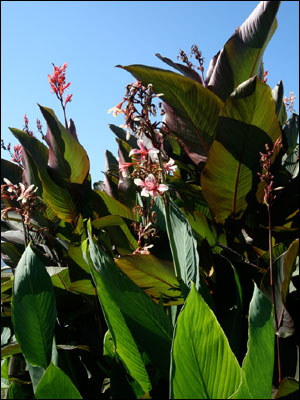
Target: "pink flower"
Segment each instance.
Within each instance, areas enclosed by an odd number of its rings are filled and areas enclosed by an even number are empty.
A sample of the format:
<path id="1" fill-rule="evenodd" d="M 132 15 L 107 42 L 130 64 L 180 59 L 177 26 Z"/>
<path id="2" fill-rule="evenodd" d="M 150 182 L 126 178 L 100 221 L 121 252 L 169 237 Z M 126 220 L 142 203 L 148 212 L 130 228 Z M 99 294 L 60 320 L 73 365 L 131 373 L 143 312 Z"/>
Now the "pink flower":
<path id="1" fill-rule="evenodd" d="M 168 186 L 164 184 L 159 184 L 157 183 L 153 174 L 149 174 L 145 181 L 142 180 L 138 178 L 134 179 L 134 183 L 138 186 L 144 187 L 143 188 L 141 194 L 141 195 L 145 197 L 149 197 L 149 194 L 154 197 L 155 197 L 159 194 L 161 194 L 166 191 L 168 190 Z"/>
<path id="2" fill-rule="evenodd" d="M 177 167 L 178 166 L 174 165 L 175 162 L 171 157 L 168 162 L 164 165 L 165 172 L 167 173 L 170 172 L 168 173 L 173 173 L 173 171 L 176 171 Z"/>
<path id="3" fill-rule="evenodd" d="M 119 162 L 119 170 L 122 174 L 123 177 L 126 177 L 127 175 L 127 168 L 135 164 L 133 163 L 123 163 Z"/>
<path id="4" fill-rule="evenodd" d="M 146 148 L 143 141 L 139 139 L 137 142 L 138 145 L 140 149 L 134 149 L 130 151 L 129 156 L 131 156 L 135 154 L 139 154 L 140 156 L 140 160 L 146 160 L 147 158 L 147 154 L 155 154 L 159 153 L 159 150 L 154 148 L 152 148 L 148 150 Z"/>
<path id="5" fill-rule="evenodd" d="M 124 110 L 122 110 L 122 106 L 125 101 L 124 99 L 123 101 L 118 104 L 117 106 L 113 107 L 112 108 L 108 110 L 108 114 L 109 113 L 113 112 L 113 116 L 116 117 L 117 117 L 118 114 L 120 114 L 124 113 Z"/>

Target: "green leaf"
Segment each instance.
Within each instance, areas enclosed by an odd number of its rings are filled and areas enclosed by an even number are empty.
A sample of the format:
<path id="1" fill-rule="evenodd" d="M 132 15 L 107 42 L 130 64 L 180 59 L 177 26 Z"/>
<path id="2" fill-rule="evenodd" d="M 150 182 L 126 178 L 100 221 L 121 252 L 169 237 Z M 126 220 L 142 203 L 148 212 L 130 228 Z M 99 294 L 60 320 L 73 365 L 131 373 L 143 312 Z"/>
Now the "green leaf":
<path id="1" fill-rule="evenodd" d="M 283 85 L 282 81 L 279 81 L 279 82 L 274 88 L 272 91 L 272 95 L 275 102 L 275 109 L 278 120 L 281 126 L 281 127 L 285 124 L 287 117 L 286 109 L 285 105 L 283 101 L 283 94 L 284 92 Z"/>
<path id="2" fill-rule="evenodd" d="M 299 381 L 291 377 L 285 377 L 281 382 L 279 387 L 275 395 L 275 399 L 284 397 L 285 399 L 289 394 L 293 393 L 298 390 L 299 392 Z"/>
<path id="3" fill-rule="evenodd" d="M 217 117 L 224 103 L 209 90 L 196 81 L 171 71 L 142 65 L 131 65 L 129 66 L 121 67 L 128 71 L 145 86 L 152 83 L 154 92 L 158 94 L 163 93 L 162 99 L 170 106 L 166 110 L 165 121 L 171 129 L 186 145 L 190 151 L 199 155 L 207 156 L 210 147 L 214 137 L 214 133 L 217 121 Z"/>
<path id="4" fill-rule="evenodd" d="M 242 368 L 242 380 L 237 392 L 230 398 L 239 399 L 271 399 L 274 362 L 274 333 L 272 307 L 271 303 L 258 288 L 255 283 L 254 291 L 249 310 L 249 337 L 247 347 L 247 353 L 243 361 Z"/>
<path id="5" fill-rule="evenodd" d="M 256 8 L 225 44 L 222 50 L 215 55 L 211 61 L 205 80 L 207 87 L 215 93 L 224 101 L 228 98 L 234 89 L 243 82 L 256 75 L 261 76 L 260 72 L 263 54 L 266 47 L 277 27 L 277 21 L 276 16 L 280 2 L 278 1 L 270 1 L 266 2 L 260 2 Z"/>
<path id="6" fill-rule="evenodd" d="M 71 380 L 60 368 L 56 366 L 52 363 L 50 364 L 44 373 L 36 389 L 35 394 L 35 399 L 82 399 L 82 398 L 78 390 Z"/>
<path id="7" fill-rule="evenodd" d="M 68 250 L 68 256 L 81 268 L 88 273 L 89 273 L 89 268 L 83 257 L 82 251 L 81 248 L 81 244 L 86 238 L 86 232 L 82 216 L 80 213 L 78 220 L 77 219 L 77 224 L 72 233 L 71 238 L 70 244 Z"/>
<path id="8" fill-rule="evenodd" d="M 148 392 L 151 388 L 151 384 L 139 351 L 125 320 L 119 306 L 111 296 L 114 280 L 111 283 L 106 276 L 108 268 L 112 266 L 110 258 L 104 256 L 92 238 L 88 237 L 91 244 L 87 245 L 88 240 L 85 240 L 82 245 L 83 251 L 89 264 L 92 277 L 96 286 L 98 295 L 105 319 L 113 339 L 116 350 L 118 354 L 132 378 L 137 381 L 141 389 L 141 395 Z M 105 258 L 107 262 L 103 262 Z"/>
<path id="9" fill-rule="evenodd" d="M 135 215 L 130 208 L 127 207 L 120 202 L 109 195 L 103 191 L 95 191 L 97 194 L 104 202 L 108 210 L 109 214 L 126 218 L 130 220 L 136 221 L 136 219 Z"/>
<path id="10" fill-rule="evenodd" d="M 287 140 L 287 155 L 291 154 L 296 147 L 297 145 L 297 141 L 299 134 L 299 115 L 298 115 L 294 113 L 290 116 L 289 120 L 286 123 L 283 129 Z"/>
<path id="11" fill-rule="evenodd" d="M 149 357 L 164 376 L 168 376 L 172 326 L 168 318 L 161 305 L 157 304 L 120 269 L 115 264 L 112 258 L 102 251 L 95 241 L 90 239 L 89 250 L 94 267 L 91 270 L 93 274 L 93 278 L 98 277 L 97 281 L 95 282 L 103 307 L 109 307 L 104 301 L 109 301 L 109 305 L 113 305 L 119 309 L 137 344 L 146 351 Z M 107 295 L 108 300 L 101 294 L 104 289 Z M 113 338 L 115 333 L 111 332 Z M 118 345 L 116 347 L 118 352 Z"/>
<path id="12" fill-rule="evenodd" d="M 191 290 L 179 315 L 174 333 L 171 357 L 171 366 L 170 399 L 176 399 L 180 398 L 187 399 L 193 399 L 197 398 L 206 399 L 226 399 L 237 389 L 241 379 L 241 371 L 238 363 L 230 347 L 227 339 L 215 316 L 202 297 L 197 291 L 193 284 Z"/>
<path id="13" fill-rule="evenodd" d="M 10 357 L 12 355 L 17 354 L 22 352 L 22 351 L 19 344 L 17 343 L 11 343 L 13 344 L 8 344 L 5 346 L 1 347 L 1 356 L 2 358 L 6 357 Z"/>
<path id="14" fill-rule="evenodd" d="M 52 180 L 48 173 L 47 167 L 49 154 L 48 148 L 34 137 L 30 136 L 24 132 L 14 128 L 9 128 L 14 135 L 32 158 L 35 164 L 39 174 L 39 178 L 41 181 L 43 186 L 42 191 L 42 196 L 47 205 L 51 207 L 53 211 L 58 217 L 67 222 L 75 223 L 76 219 L 76 207 L 70 192 L 66 189 L 59 186 Z"/>
<path id="15" fill-rule="evenodd" d="M 170 241 L 172 254 L 174 263 L 178 263 L 180 270 L 180 277 L 187 286 L 191 288 L 191 282 L 195 283 L 197 289 L 199 286 L 199 258 L 197 250 L 197 242 L 194 236 L 191 226 L 182 212 L 171 199 L 169 202 L 169 206 L 165 208 L 165 216 L 168 236 Z M 176 278 L 179 278 L 178 273 Z"/>
<path id="16" fill-rule="evenodd" d="M 261 203 L 263 196 L 262 186 L 258 186 L 259 180 L 257 173 L 261 171 L 260 160 L 260 152 L 265 153 L 265 144 L 268 144 L 272 149 L 275 142 L 281 135 L 281 131 L 275 111 L 275 104 L 272 98 L 271 89 L 255 77 L 240 85 L 232 94 L 226 102 L 220 114 L 217 129 L 216 138 L 210 150 L 207 162 L 201 176 L 201 182 L 203 194 L 210 208 L 216 217 L 217 222 L 224 223 L 227 218 L 240 219 L 248 205 L 248 196 L 251 192 Z"/>
<path id="17" fill-rule="evenodd" d="M 81 293 L 91 295 L 95 295 L 95 289 L 93 285 L 92 284 L 91 280 L 87 279 L 83 279 L 85 280 L 80 280 L 72 282 L 69 287 L 68 290 L 72 291 L 73 292 Z"/>
<path id="18" fill-rule="evenodd" d="M 183 304 L 183 298 L 180 290 L 179 283 L 175 276 L 172 263 L 164 260 L 161 260 L 152 255 L 143 255 L 135 254 L 131 255 L 126 255 L 115 259 L 116 265 L 133 281 L 142 289 L 157 303 L 162 295 L 163 304 L 166 306 Z"/>
<path id="19" fill-rule="evenodd" d="M 60 123 L 52 110 L 48 108 L 39 105 L 41 111 L 47 123 L 47 133 L 45 138 L 49 148 L 49 158 L 48 165 L 51 171 L 51 175 L 59 186 L 68 187 L 70 183 L 76 183 L 80 184 L 84 182 L 89 172 L 89 160 L 86 152 L 75 137 Z"/>
<path id="20" fill-rule="evenodd" d="M 43 264 L 33 251 L 29 245 L 23 254 L 17 266 L 14 278 L 12 302 L 12 320 L 16 338 L 27 361 L 32 365 L 47 368 L 51 360 L 52 346 L 56 316 L 55 296 L 51 280 Z"/>

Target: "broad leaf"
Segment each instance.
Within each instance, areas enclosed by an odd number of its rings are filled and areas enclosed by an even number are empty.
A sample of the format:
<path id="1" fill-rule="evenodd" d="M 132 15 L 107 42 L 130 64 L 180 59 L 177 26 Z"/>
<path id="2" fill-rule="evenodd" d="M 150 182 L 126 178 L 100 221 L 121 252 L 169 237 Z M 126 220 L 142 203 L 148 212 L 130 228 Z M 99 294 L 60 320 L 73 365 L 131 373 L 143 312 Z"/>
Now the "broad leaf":
<path id="1" fill-rule="evenodd" d="M 176 305 L 183 304 L 183 298 L 179 287 L 179 283 L 175 277 L 173 265 L 167 261 L 158 259 L 152 255 L 140 255 L 137 254 L 133 255 L 126 255 L 115 259 L 116 265 L 133 281 L 151 297 L 154 301 L 158 302 L 161 295 L 162 297 L 164 306 Z"/>
<path id="2" fill-rule="evenodd" d="M 72 399 L 82 399 L 82 398 L 78 390 L 69 377 L 60 368 L 56 366 L 51 362 L 40 380 L 35 392 L 35 399 L 61 399 L 65 398 Z"/>
<path id="3" fill-rule="evenodd" d="M 165 122 L 169 127 L 187 146 L 190 151 L 202 156 L 207 156 L 214 137 L 215 129 L 217 121 L 217 117 L 223 104 L 221 100 L 209 90 L 205 88 L 199 83 L 191 79 L 168 70 L 161 69 L 139 65 L 121 67 L 128 71 L 145 86 L 152 84 L 155 93 L 163 93 L 162 99 L 170 107 L 167 111 Z"/>
<path id="4" fill-rule="evenodd" d="M 33 251 L 29 245 L 26 249 L 19 262 L 14 277 L 12 304 L 12 320 L 16 338 L 27 361 L 32 365 L 47 368 L 51 360 L 52 346 L 56 316 L 55 296 L 51 280 L 43 264 Z"/>
<path id="5" fill-rule="evenodd" d="M 216 138 L 211 148 L 207 162 L 201 176 L 201 182 L 203 194 L 218 222 L 224 223 L 227 218 L 240 219 L 248 205 L 248 195 L 256 196 L 258 186 L 260 190 L 257 195 L 260 202 L 262 201 L 263 193 L 262 187 L 258 185 L 259 180 L 257 173 L 261 171 L 260 160 L 260 152 L 265 153 L 265 143 L 272 149 L 275 142 L 281 135 L 281 131 L 275 111 L 275 107 L 270 88 L 255 77 L 240 85 L 232 94 L 226 102 L 220 114 L 216 134 Z"/>
<path id="6" fill-rule="evenodd" d="M 260 76 L 261 63 L 264 51 L 266 47 L 277 27 L 277 21 L 276 16 L 280 3 L 279 1 L 261 1 L 250 15 L 225 44 L 223 48 L 211 61 L 206 78 L 206 86 L 210 89 L 224 101 L 228 98 L 234 89 L 243 82 L 256 75 Z"/>
<path id="7" fill-rule="evenodd" d="M 194 236 L 191 226 L 182 212 L 171 199 L 168 206 L 164 209 L 168 236 L 169 238 L 174 264 L 177 263 L 180 270 L 180 276 L 184 283 L 190 288 L 193 281 L 197 288 L 199 288 L 199 258 L 197 250 L 197 242 Z"/>
<path id="8" fill-rule="evenodd" d="M 49 147 L 49 156 L 48 165 L 51 172 L 51 175 L 58 185 L 68 188 L 70 183 L 76 183 L 80 184 L 84 182 L 89 172 L 89 160 L 85 150 L 66 128 L 60 123 L 52 110 L 45 107 L 39 106 L 42 113 L 47 123 L 47 133 L 45 138 Z"/>
<path id="9" fill-rule="evenodd" d="M 111 296 L 111 292 L 113 288 L 113 281 L 110 283 L 105 273 L 112 264 L 103 262 L 106 257 L 103 254 L 92 238 L 88 238 L 91 244 L 87 245 L 87 240 L 83 242 L 82 246 L 86 259 L 89 264 L 92 277 L 96 287 L 99 299 L 107 325 L 112 336 L 116 350 L 124 365 L 131 376 L 139 384 L 142 395 L 151 389 L 151 384 L 140 354 L 131 332 L 128 327 L 119 306 Z"/>
<path id="10" fill-rule="evenodd" d="M 249 337 L 247 347 L 247 353 L 244 359 L 242 367 L 242 379 L 241 384 L 237 391 L 231 398 L 238 399 L 267 399 L 271 398 L 274 361 L 274 332 L 273 323 L 272 304 L 255 285 L 254 291 L 249 310 Z"/>
<path id="11" fill-rule="evenodd" d="M 241 371 L 238 363 L 234 355 L 231 350 L 227 339 L 215 316 L 200 294 L 197 291 L 193 284 L 191 290 L 186 300 L 185 304 L 178 317 L 173 339 L 173 343 L 171 357 L 171 366 L 170 399 L 176 399 L 180 398 L 187 399 L 194 399 L 198 398 L 205 399 L 225 399 L 235 392 L 239 385 L 241 378 Z"/>
<path id="12" fill-rule="evenodd" d="M 117 307 L 120 311 L 133 336 L 136 343 L 143 348 L 153 362 L 164 375 L 168 376 L 169 364 L 169 355 L 170 349 L 172 328 L 169 320 L 161 305 L 157 304 L 123 272 L 115 264 L 112 258 L 102 251 L 98 244 L 89 237 L 90 242 L 89 247 L 89 252 L 94 266 L 91 270 L 103 308 L 108 307 L 107 300 L 111 306 Z M 100 293 L 107 292 L 106 298 Z M 114 336 L 113 332 L 110 333 Z"/>
<path id="13" fill-rule="evenodd" d="M 43 185 L 42 192 L 42 196 L 46 203 L 51 207 L 53 211 L 58 217 L 67 222 L 73 222 L 75 225 L 76 215 L 76 207 L 70 192 L 66 189 L 59 186 L 52 180 L 47 171 L 47 167 L 49 152 L 48 148 L 45 146 L 35 138 L 28 135 L 24 132 L 14 128 L 10 128 L 11 131 L 32 158 L 39 173 L 39 177 Z"/>
<path id="14" fill-rule="evenodd" d="M 291 377 L 285 377 L 281 382 L 279 387 L 276 393 L 274 398 L 276 399 L 281 398 L 285 398 L 290 394 L 295 392 L 298 390 L 299 392 L 299 380 L 297 380 Z"/>
<path id="15" fill-rule="evenodd" d="M 293 241 L 289 247 L 280 257 L 275 260 L 273 267 L 273 273 L 275 297 L 276 309 L 279 330 L 277 334 L 282 337 L 287 337 L 292 335 L 295 329 L 293 320 L 285 307 L 286 297 L 288 293 L 289 287 L 295 261 L 299 251 L 299 238 L 298 240 Z M 271 302 L 272 300 L 272 290 L 270 284 L 270 270 L 268 270 L 263 277 L 261 284 L 261 289 Z"/>
<path id="16" fill-rule="evenodd" d="M 22 170 L 19 166 L 12 162 L 4 159 L 1 159 L 1 185 L 4 184 L 3 178 L 6 178 L 10 180 L 13 184 L 17 184 L 22 181 Z"/>

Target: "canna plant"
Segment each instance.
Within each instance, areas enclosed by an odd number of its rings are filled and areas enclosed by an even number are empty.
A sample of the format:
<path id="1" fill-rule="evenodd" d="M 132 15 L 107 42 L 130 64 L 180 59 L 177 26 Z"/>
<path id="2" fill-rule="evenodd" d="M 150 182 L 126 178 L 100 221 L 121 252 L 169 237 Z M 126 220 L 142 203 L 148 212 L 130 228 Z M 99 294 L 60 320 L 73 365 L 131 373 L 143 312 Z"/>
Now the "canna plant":
<path id="1" fill-rule="evenodd" d="M 91 184 L 88 155 L 79 142 L 73 119 L 67 125 L 66 108 L 73 95 L 64 96 L 71 83 L 66 83 L 66 65 L 55 67 L 49 82 L 63 109 L 64 125 L 60 123 L 52 109 L 39 106 L 47 125 L 46 135 L 39 120 L 36 127 L 46 145 L 34 136 L 26 116 L 24 130 L 9 128 L 20 144 L 14 147 L 14 153 L 2 142 L 2 148 L 10 152 L 13 162 L 1 159 L 2 231 L 2 258 L 5 264 L 1 278 L 2 327 L 1 336 L 1 382 L 7 398 L 275 398 L 296 396 L 299 389 L 297 366 L 298 327 L 297 302 L 299 277 L 298 236 L 299 208 L 299 147 L 298 143 L 299 117 L 293 110 L 294 94 L 285 99 L 282 80 L 272 89 L 268 86 L 262 60 L 263 53 L 277 26 L 276 15 L 280 1 L 262 1 L 211 61 L 205 77 L 204 60 L 197 46 L 193 44 L 191 52 L 200 65 L 196 68 L 182 49 L 179 54 L 182 64 L 157 54 L 160 60 L 179 72 L 140 65 L 119 66 L 132 74 L 136 80 L 128 85 L 122 101 L 110 110 L 115 115 L 124 115 L 124 126 L 109 125 L 118 142 L 118 158 L 106 150 L 106 171 L 104 180 Z"/>

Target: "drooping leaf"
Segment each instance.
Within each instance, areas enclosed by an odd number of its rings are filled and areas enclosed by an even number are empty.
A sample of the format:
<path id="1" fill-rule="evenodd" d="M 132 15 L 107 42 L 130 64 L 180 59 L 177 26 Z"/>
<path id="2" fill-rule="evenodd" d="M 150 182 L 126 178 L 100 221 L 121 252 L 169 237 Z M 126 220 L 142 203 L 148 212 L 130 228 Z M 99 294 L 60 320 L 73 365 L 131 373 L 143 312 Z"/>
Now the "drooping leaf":
<path id="1" fill-rule="evenodd" d="M 276 310 L 279 330 L 278 335 L 282 337 L 287 337 L 292 335 L 295 329 L 293 320 L 285 307 L 286 297 L 288 293 L 289 287 L 294 265 L 299 249 L 299 238 L 298 240 L 293 241 L 287 250 L 279 257 L 275 261 L 273 267 L 273 273 L 275 297 Z M 261 289 L 270 301 L 272 301 L 272 290 L 270 284 L 270 270 L 268 270 L 263 277 L 261 284 Z"/>
<path id="2" fill-rule="evenodd" d="M 17 266 L 14 278 L 12 304 L 12 320 L 16 338 L 26 359 L 31 365 L 46 368 L 49 364 L 51 359 L 54 330 L 56 315 L 55 297 L 51 280 L 43 264 L 33 251 L 29 245 L 22 256 Z"/>
<path id="3" fill-rule="evenodd" d="M 206 81 L 207 87 L 220 97 L 224 101 L 228 98 L 235 88 L 242 83 L 255 75 L 259 76 L 263 54 L 266 47 L 277 27 L 277 22 L 276 15 L 281 1 L 261 1 L 250 15 L 225 44 L 223 48 L 212 60 L 207 72 Z"/>
<path id="4" fill-rule="evenodd" d="M 140 288 L 119 268 L 115 264 L 112 258 L 102 251 L 95 241 L 89 238 L 90 242 L 89 246 L 89 250 L 94 267 L 92 271 L 94 280 L 98 277 L 95 283 L 102 303 L 106 300 L 100 293 L 100 288 L 108 292 L 110 304 L 114 304 L 120 311 L 133 336 L 136 343 L 141 346 L 163 375 L 168 376 L 169 366 L 169 357 L 172 327 L 170 322 L 161 305 L 157 304 Z"/>
<path id="5" fill-rule="evenodd" d="M 231 350 L 227 339 L 215 316 L 202 297 L 197 291 L 193 284 L 191 290 L 181 311 L 178 317 L 173 339 L 173 343 L 171 355 L 170 388 L 170 399 L 176 399 L 180 398 L 189 399 L 199 398 L 206 399 L 225 399 L 235 392 L 239 385 L 241 378 L 241 371 L 238 363 L 234 355 Z"/>
<path id="6" fill-rule="evenodd" d="M 201 76 L 194 70 L 182 64 L 173 62 L 173 61 L 166 57 L 162 57 L 159 53 L 154 54 L 162 61 L 180 72 L 185 76 L 201 84 L 203 84 Z"/>
<path id="7" fill-rule="evenodd" d="M 223 102 L 209 90 L 194 80 L 168 70 L 161 69 L 139 65 L 121 67 L 129 72 L 145 86 L 151 83 L 155 93 L 163 93 L 162 99 L 169 107 L 165 122 L 170 128 L 187 146 L 191 151 L 201 156 L 207 156 L 210 147 L 214 137 L 217 117 L 223 104 Z"/>
<path id="8" fill-rule="evenodd" d="M 76 217 L 76 207 L 70 192 L 66 189 L 59 186 L 52 180 L 47 171 L 47 167 L 49 152 L 48 148 L 35 138 L 28 135 L 24 132 L 14 128 L 10 128 L 11 131 L 21 144 L 31 156 L 35 164 L 39 174 L 39 177 L 43 185 L 42 192 L 42 196 L 44 200 L 52 209 L 55 214 L 64 221 L 75 223 Z"/>
<path id="9" fill-rule="evenodd" d="M 250 305 L 249 312 L 249 332 L 248 337 L 247 352 L 242 365 L 242 380 L 237 392 L 230 398 L 239 399 L 267 399 L 271 398 L 274 361 L 274 332 L 273 323 L 272 304 L 255 285 L 254 291 Z"/>
<path id="10" fill-rule="evenodd" d="M 48 164 L 53 180 L 61 186 L 68 188 L 70 183 L 76 183 L 80 184 L 84 182 L 89 172 L 89 160 L 86 152 L 75 137 L 60 123 L 52 110 L 48 108 L 39 105 L 41 111 L 47 123 L 47 133 L 45 138 L 49 147 L 49 157 Z"/>
<path id="11" fill-rule="evenodd" d="M 113 265 L 110 260 L 109 263 L 102 262 L 109 257 L 104 255 L 91 237 L 89 237 L 89 247 L 86 239 L 82 245 L 83 252 L 90 267 L 91 274 L 93 278 L 106 322 L 113 339 L 116 350 L 124 365 L 134 380 L 138 382 L 141 391 L 141 395 L 151 389 L 151 384 L 140 354 L 131 332 L 127 325 L 119 306 L 112 297 L 111 292 L 113 287 L 112 285 L 114 281 L 110 282 L 107 278 L 105 272 Z"/>
<path id="12" fill-rule="evenodd" d="M 41 378 L 37 387 L 35 391 L 35 399 L 60 399 L 64 398 L 73 399 L 82 399 L 82 398 L 78 390 L 69 377 L 60 368 L 56 366 L 51 362 Z"/>
<path id="13" fill-rule="evenodd" d="M 164 260 L 161 260 L 152 255 L 142 255 L 134 254 L 132 255 L 126 255 L 115 259 L 116 265 L 133 281 L 151 297 L 154 301 L 158 302 L 161 295 L 162 297 L 164 306 L 176 305 L 183 304 L 183 298 L 179 287 L 179 283 L 175 277 L 174 270 L 172 263 Z"/>
<path id="14" fill-rule="evenodd" d="M 285 398 L 290 394 L 291 394 L 297 391 L 298 390 L 299 392 L 299 381 L 291 377 L 285 377 L 281 382 L 279 387 L 276 393 L 275 394 L 275 399 L 282 398 L 282 397 Z"/>
<path id="15" fill-rule="evenodd" d="M 275 142 L 281 135 L 281 131 L 275 111 L 275 105 L 271 93 L 271 89 L 261 81 L 254 77 L 241 85 L 235 90 L 226 102 L 220 114 L 216 134 L 216 138 L 211 148 L 207 162 L 201 176 L 202 192 L 210 208 L 213 212 L 218 222 L 223 223 L 227 218 L 240 219 L 248 205 L 247 195 L 251 192 L 255 197 L 259 180 L 257 173 L 261 171 L 260 160 L 260 152 L 265 153 L 265 143 L 272 149 Z M 257 195 L 262 202 L 263 191 L 261 186 Z"/>

